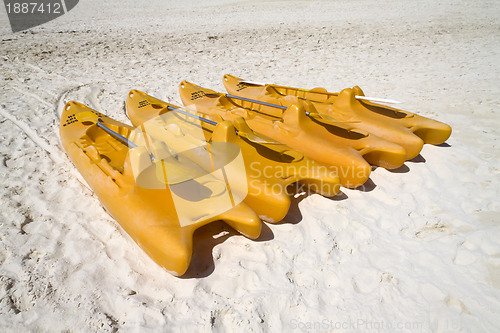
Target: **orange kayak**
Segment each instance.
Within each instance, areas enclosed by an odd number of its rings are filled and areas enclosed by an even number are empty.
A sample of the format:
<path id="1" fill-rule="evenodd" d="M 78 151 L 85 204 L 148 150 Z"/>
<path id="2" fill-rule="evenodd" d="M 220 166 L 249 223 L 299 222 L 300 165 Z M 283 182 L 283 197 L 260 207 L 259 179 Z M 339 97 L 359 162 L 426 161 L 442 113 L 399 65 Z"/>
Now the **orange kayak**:
<path id="1" fill-rule="evenodd" d="M 421 150 L 424 143 L 433 144 L 440 144 L 446 141 L 451 134 L 451 127 L 447 124 L 412 113 L 366 100 L 363 91 L 357 86 L 343 90 L 339 93 L 331 93 L 322 88 L 315 88 L 310 90 L 269 84 L 261 84 L 247 81 L 231 75 L 224 75 L 223 83 L 229 93 L 248 98 L 279 104 L 287 105 L 287 96 L 295 96 L 301 100 L 306 110 L 318 112 L 339 120 L 351 123 L 353 126 L 400 145 L 407 151 L 407 159 L 411 159 L 417 156 Z"/>
<path id="2" fill-rule="evenodd" d="M 180 85 L 180 95 L 183 102 L 187 107 L 206 114 L 217 115 L 226 120 L 233 120 L 242 116 L 251 129 L 257 133 L 267 136 L 292 148 L 303 153 L 310 158 L 322 164 L 326 165 L 338 174 L 342 185 L 346 187 L 358 187 L 368 180 L 371 170 L 370 163 L 392 169 L 400 166 L 405 162 L 406 153 L 402 147 L 372 135 L 366 132 L 341 123 L 325 123 L 321 120 L 307 115 L 306 111 L 297 98 L 292 97 L 289 106 L 286 110 L 227 97 L 223 94 L 184 81 Z"/>
<path id="3" fill-rule="evenodd" d="M 134 143 L 129 141 L 134 129 L 107 117 L 77 102 L 68 102 L 65 107 L 61 118 L 60 135 L 62 144 L 69 157 L 110 214 L 141 248 L 158 264 L 174 275 L 182 275 L 188 268 L 192 254 L 192 239 L 194 231 L 202 226 L 217 220 L 222 220 L 249 238 L 257 238 L 261 231 L 261 222 L 256 213 L 245 203 L 234 201 L 234 205 L 220 200 L 228 195 L 225 184 L 195 165 L 179 163 L 182 158 L 166 160 L 161 159 L 162 147 L 158 146 L 151 150 L 138 140 Z M 197 189 L 197 195 L 185 196 L 186 189 Z M 99 121 L 88 121 L 90 115 L 95 117 Z"/>
<path id="4" fill-rule="evenodd" d="M 188 114 L 180 107 L 163 101 L 137 90 L 131 90 L 128 95 L 126 102 L 127 113 L 135 127 L 143 127 L 156 139 L 167 143 L 170 148 L 181 151 L 191 149 L 194 142 L 200 138 L 193 138 L 193 130 L 186 130 L 187 126 L 194 125 L 202 128 L 203 141 L 236 144 L 242 153 L 244 165 L 237 170 L 231 170 L 231 175 L 247 188 L 247 194 L 244 200 L 262 219 L 268 222 L 276 222 L 282 220 L 288 212 L 290 205 L 290 199 L 287 188 L 293 184 L 298 188 L 305 188 L 327 196 L 333 196 L 339 192 L 340 184 L 339 177 L 326 167 L 309 159 L 302 154 L 282 144 L 267 141 L 255 135 L 242 118 L 238 116 L 231 121 L 225 121 L 219 116 L 194 113 Z M 182 138 L 169 134 L 174 123 L 181 127 L 183 133 Z M 197 156 L 191 156 L 198 164 L 211 166 L 207 163 L 202 163 Z M 158 126 L 162 130 L 155 130 L 151 125 Z"/>

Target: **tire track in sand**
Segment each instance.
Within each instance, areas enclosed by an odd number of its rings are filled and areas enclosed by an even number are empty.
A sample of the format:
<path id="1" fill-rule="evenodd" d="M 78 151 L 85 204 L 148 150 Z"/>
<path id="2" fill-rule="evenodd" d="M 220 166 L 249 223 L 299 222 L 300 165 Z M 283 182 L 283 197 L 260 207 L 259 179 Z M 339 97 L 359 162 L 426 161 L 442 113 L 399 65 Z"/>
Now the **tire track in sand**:
<path id="1" fill-rule="evenodd" d="M 48 107 L 52 107 L 52 104 L 46 101 L 42 98 L 36 94 L 28 92 L 25 90 L 20 89 L 16 87 L 10 87 L 14 90 L 22 94 L 33 98 L 37 100 L 41 103 Z"/>
<path id="2" fill-rule="evenodd" d="M 54 163 L 58 164 L 63 162 L 63 160 L 60 156 L 61 152 L 54 150 L 52 146 L 48 144 L 45 140 L 40 137 L 35 130 L 30 127 L 30 126 L 9 113 L 4 107 L 0 107 L 0 115 L 7 119 L 16 125 L 20 129 L 37 145 L 47 153 L 49 157 Z"/>

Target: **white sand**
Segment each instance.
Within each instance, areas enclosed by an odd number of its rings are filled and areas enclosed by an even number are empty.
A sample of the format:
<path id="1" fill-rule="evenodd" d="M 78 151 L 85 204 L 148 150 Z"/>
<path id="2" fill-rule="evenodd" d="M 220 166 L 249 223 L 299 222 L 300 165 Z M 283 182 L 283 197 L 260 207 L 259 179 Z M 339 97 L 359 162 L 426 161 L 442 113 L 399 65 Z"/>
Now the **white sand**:
<path id="1" fill-rule="evenodd" d="M 222 0 L 199 6 L 195 1 L 113 1 L 82 0 L 69 14 L 25 33 L 11 33 L 3 7 L 0 16 L 0 180 L 0 331 L 185 331 L 231 331 L 428 332 L 497 332 L 500 328 L 500 166 L 499 131 L 500 83 L 500 1 L 317 1 L 246 1 Z M 251 80 L 305 87 L 323 86 L 332 91 L 358 84 L 367 95 L 405 100 L 404 108 L 449 123 L 454 129 L 446 147 L 424 146 L 421 162 L 409 162 L 396 173 L 379 168 L 374 171 L 366 191 L 345 190 L 333 200 L 314 195 L 298 198 L 284 224 L 266 226 L 261 241 L 249 241 L 222 224 L 214 224 L 199 232 L 189 278 L 174 278 L 154 264 L 118 227 L 80 177 L 58 142 L 58 115 L 62 104 L 73 98 L 127 123 L 123 108 L 126 93 L 133 87 L 173 102 L 179 102 L 177 84 L 184 79 L 222 91 L 222 74 L 229 73 Z"/>

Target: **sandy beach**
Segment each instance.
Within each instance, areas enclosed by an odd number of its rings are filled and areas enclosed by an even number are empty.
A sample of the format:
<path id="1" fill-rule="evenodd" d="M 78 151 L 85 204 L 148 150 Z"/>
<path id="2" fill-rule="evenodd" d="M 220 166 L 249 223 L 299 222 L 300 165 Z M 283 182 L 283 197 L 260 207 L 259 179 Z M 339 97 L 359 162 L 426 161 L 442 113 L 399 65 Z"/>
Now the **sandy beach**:
<path id="1" fill-rule="evenodd" d="M 214 332 L 496 332 L 500 327 L 500 171 L 499 127 L 500 87 L 500 1 L 374 1 L 243 1 L 229 0 L 203 1 L 111 1 L 82 0 L 73 10 L 55 20 L 23 32 L 12 33 L 4 7 L 0 11 L 0 225 L 0 331 L 5 332 Z M 105 210 L 64 152 L 59 139 L 59 117 L 66 101 L 77 100 L 117 120 L 130 124 L 123 105 L 129 89 L 137 89 L 180 106 L 178 83 L 185 80 L 223 92 L 222 75 L 231 74 L 254 81 L 307 88 L 322 87 L 334 92 L 358 84 L 367 95 L 404 101 L 400 108 L 450 124 L 454 131 L 449 141 L 439 146 L 425 145 L 420 156 L 394 171 L 374 167 L 369 181 L 360 190 L 345 189 L 332 199 L 313 194 L 294 197 L 290 212 L 281 224 L 264 224 L 261 238 L 251 241 L 221 222 L 212 223 L 196 232 L 193 261 L 186 275 L 177 279 L 160 268 L 136 245 Z"/>

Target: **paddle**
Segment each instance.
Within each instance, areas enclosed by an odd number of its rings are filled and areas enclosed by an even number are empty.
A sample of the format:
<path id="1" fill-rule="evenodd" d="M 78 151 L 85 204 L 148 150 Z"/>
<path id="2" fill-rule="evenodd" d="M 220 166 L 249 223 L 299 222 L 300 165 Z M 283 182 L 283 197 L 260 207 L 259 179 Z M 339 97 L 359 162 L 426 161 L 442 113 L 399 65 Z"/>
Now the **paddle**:
<path id="1" fill-rule="evenodd" d="M 217 93 L 207 93 L 206 96 L 210 97 L 214 97 L 225 96 L 231 98 L 247 101 L 254 103 L 271 107 L 278 108 L 284 110 L 288 109 L 288 107 L 280 105 L 247 98 L 229 94 Z M 306 115 L 312 118 L 330 122 L 335 123 L 359 123 L 359 121 L 341 121 L 327 115 L 314 112 L 305 111 Z"/>
<path id="2" fill-rule="evenodd" d="M 86 111 L 75 114 L 75 116 L 81 123 L 88 122 L 95 123 L 96 125 L 104 130 L 111 135 L 127 144 L 129 147 L 134 148 L 138 147 L 137 145 L 129 140 L 118 133 L 107 127 L 103 124 L 102 125 L 102 121 L 98 115 L 93 112 L 89 111 Z"/>
<path id="3" fill-rule="evenodd" d="M 404 103 L 399 101 L 389 99 L 373 97 L 355 95 L 355 98 L 359 100 L 365 100 L 369 101 L 386 103 L 391 104 L 399 104 Z M 257 82 L 251 81 L 240 81 L 240 83 L 243 83 L 248 85 L 261 86 L 266 86 L 265 84 Z M 287 88 L 287 87 L 276 85 L 272 85 L 281 88 Z M 311 90 L 303 89 L 299 89 L 302 91 L 309 91 Z"/>
<path id="4" fill-rule="evenodd" d="M 236 134 L 247 139 L 252 142 L 262 144 L 279 144 L 278 142 L 266 140 L 262 138 L 251 132 L 251 130 L 247 131 L 243 131 L 236 129 Z M 163 107 L 169 110 L 175 111 L 193 118 L 197 119 L 215 126 L 219 124 L 218 123 L 209 119 L 195 115 L 185 110 L 180 109 L 169 106 Z M 161 107 L 164 105 L 157 104 L 151 104 Z"/>
<path id="5" fill-rule="evenodd" d="M 161 180 L 170 185 L 176 184 L 199 177 L 206 174 L 206 173 L 201 167 L 182 155 L 184 154 L 177 154 L 174 156 L 169 156 L 155 161 L 155 157 L 150 154 L 149 156 L 152 162 L 160 162 L 160 164 L 154 163 L 156 164 L 155 171 L 157 179 Z M 83 123 L 93 123 L 114 137 L 125 143 L 131 148 L 140 147 L 126 138 L 103 124 L 102 125 L 102 120 L 96 113 L 89 111 L 85 111 L 75 114 L 76 119 Z M 164 170 L 168 170 L 168 177 L 165 178 Z M 202 150 L 203 146 L 198 148 Z"/>

